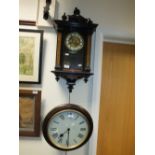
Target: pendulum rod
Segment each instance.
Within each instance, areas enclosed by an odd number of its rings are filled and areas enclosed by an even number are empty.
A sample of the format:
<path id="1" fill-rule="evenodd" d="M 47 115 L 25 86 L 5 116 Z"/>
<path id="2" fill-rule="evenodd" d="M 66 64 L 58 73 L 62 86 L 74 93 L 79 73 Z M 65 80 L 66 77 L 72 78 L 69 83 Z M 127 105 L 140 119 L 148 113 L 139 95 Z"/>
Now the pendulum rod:
<path id="1" fill-rule="evenodd" d="M 70 91 L 69 94 L 69 100 L 68 104 L 70 104 Z M 65 155 L 67 155 L 67 151 L 65 151 Z"/>
<path id="2" fill-rule="evenodd" d="M 70 91 L 69 93 L 69 105 L 70 103 Z"/>

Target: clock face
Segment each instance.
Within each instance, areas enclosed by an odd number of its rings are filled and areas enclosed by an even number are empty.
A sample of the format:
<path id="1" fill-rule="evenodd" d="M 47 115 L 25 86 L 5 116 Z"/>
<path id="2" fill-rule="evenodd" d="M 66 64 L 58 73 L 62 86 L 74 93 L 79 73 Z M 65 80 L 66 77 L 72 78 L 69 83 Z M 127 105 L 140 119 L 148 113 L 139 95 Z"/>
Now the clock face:
<path id="1" fill-rule="evenodd" d="M 88 112 L 84 110 L 81 111 L 81 108 L 78 107 L 74 105 L 69 104 L 68 106 L 64 105 L 62 108 L 58 107 L 58 109 L 50 112 L 45 119 L 43 131 L 44 135 L 45 138 L 50 145 L 53 146 L 58 149 L 65 150 L 72 150 L 77 148 L 83 145 L 89 138 L 92 132 L 92 121 L 90 116 Z"/>
<path id="2" fill-rule="evenodd" d="M 66 37 L 65 42 L 66 47 L 70 50 L 68 51 L 73 54 L 82 49 L 84 45 L 84 41 L 82 36 L 80 34 L 76 32 L 71 32 L 73 33 L 69 33 Z"/>

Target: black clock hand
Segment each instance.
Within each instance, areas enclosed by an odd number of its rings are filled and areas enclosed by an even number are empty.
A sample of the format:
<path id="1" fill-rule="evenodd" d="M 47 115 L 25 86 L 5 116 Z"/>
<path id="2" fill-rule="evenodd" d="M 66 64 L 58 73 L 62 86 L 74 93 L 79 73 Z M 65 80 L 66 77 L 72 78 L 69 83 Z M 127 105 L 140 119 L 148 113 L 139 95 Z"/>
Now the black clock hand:
<path id="1" fill-rule="evenodd" d="M 61 138 L 65 135 L 63 134 L 64 133 L 60 134 L 59 138 Z"/>
<path id="2" fill-rule="evenodd" d="M 59 139 L 58 142 L 61 143 L 62 142 L 63 134 L 59 134 L 61 135 L 57 138 Z"/>
<path id="3" fill-rule="evenodd" d="M 64 134 L 68 132 L 68 128 L 64 133 L 61 133 L 59 137 L 61 138 L 65 135 Z"/>
<path id="4" fill-rule="evenodd" d="M 70 128 L 68 128 L 67 131 L 68 134 L 66 143 L 68 148 L 69 144 L 69 138 Z"/>
<path id="5" fill-rule="evenodd" d="M 60 142 L 61 141 L 64 135 L 65 134 L 69 131 L 67 130 L 71 130 L 68 128 L 65 132 L 60 134 L 58 138 Z"/>
<path id="6" fill-rule="evenodd" d="M 67 133 L 67 129 L 65 132 L 60 134 L 58 138 L 59 139 L 58 142 L 61 143 L 63 139 L 62 139 L 65 133 Z"/>

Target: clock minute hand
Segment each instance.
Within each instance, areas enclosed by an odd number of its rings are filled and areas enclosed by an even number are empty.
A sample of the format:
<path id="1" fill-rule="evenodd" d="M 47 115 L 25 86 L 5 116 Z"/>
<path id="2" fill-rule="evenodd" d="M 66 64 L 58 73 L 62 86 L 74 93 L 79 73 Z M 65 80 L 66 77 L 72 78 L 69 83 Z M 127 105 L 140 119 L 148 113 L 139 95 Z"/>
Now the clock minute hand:
<path id="1" fill-rule="evenodd" d="M 70 128 L 68 128 L 67 131 L 68 134 L 66 143 L 68 148 L 69 144 L 69 138 Z"/>

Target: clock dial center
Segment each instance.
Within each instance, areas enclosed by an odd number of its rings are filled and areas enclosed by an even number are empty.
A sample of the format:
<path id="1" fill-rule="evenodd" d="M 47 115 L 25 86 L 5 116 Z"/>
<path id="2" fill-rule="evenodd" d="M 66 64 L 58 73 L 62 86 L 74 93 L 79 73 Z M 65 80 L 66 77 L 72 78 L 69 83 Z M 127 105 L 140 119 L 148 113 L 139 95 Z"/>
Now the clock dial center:
<path id="1" fill-rule="evenodd" d="M 84 44 L 84 40 L 82 36 L 77 32 L 73 32 L 69 33 L 66 37 L 65 42 L 65 44 L 69 51 L 68 52 L 72 54 L 75 54 L 76 53 L 83 48 Z"/>

